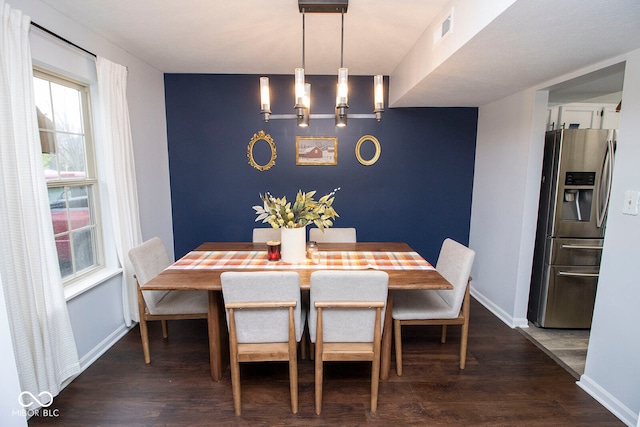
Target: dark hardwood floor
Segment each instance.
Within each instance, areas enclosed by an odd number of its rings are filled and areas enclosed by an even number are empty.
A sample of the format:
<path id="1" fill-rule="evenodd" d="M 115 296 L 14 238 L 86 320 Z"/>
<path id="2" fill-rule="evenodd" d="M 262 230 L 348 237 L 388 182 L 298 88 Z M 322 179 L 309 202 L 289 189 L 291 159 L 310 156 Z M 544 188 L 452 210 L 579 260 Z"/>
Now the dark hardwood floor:
<path id="1" fill-rule="evenodd" d="M 459 328 L 451 326 L 447 344 L 439 344 L 439 328 L 423 327 L 403 327 L 404 375 L 398 378 L 393 364 L 390 381 L 381 382 L 377 414 L 369 411 L 370 364 L 355 362 L 325 364 L 324 401 L 322 415 L 316 416 L 314 409 L 314 371 L 312 361 L 299 360 L 299 413 L 295 416 L 290 410 L 287 364 L 283 363 L 243 364 L 241 370 L 242 394 L 242 417 L 234 415 L 229 369 L 219 383 L 210 380 L 206 320 L 169 322 L 169 341 L 162 340 L 159 322 L 152 322 L 150 332 L 152 363 L 144 364 L 139 332 L 137 326 L 61 392 L 50 408 L 58 417 L 32 417 L 28 425 L 100 426 L 201 425 L 370 425 L 398 426 L 417 425 L 576 426 L 581 425 L 622 426 L 619 420 L 575 384 L 575 378 L 517 331 L 506 326 L 477 302 L 473 300 L 466 370 L 458 369 Z"/>

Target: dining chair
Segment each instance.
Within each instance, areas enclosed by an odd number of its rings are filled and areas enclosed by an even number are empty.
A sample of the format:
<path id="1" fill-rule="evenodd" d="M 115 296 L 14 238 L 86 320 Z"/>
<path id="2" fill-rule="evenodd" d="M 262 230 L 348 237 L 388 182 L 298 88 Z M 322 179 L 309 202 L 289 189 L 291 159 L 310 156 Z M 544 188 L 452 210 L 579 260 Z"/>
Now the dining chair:
<path id="1" fill-rule="evenodd" d="M 168 338 L 167 320 L 202 319 L 206 319 L 208 311 L 208 298 L 207 291 L 183 291 L 177 290 L 169 291 L 141 290 L 141 286 L 148 282 L 172 264 L 162 240 L 156 236 L 129 251 L 128 255 L 134 270 L 134 276 L 137 286 L 140 331 L 145 362 L 150 364 L 150 354 L 147 321 L 161 320 L 163 337 Z"/>
<path id="2" fill-rule="evenodd" d="M 312 241 L 330 243 L 353 243 L 357 242 L 356 237 L 356 228 L 326 228 L 322 229 L 318 228 L 311 228 L 309 231 L 309 240 Z"/>
<path id="3" fill-rule="evenodd" d="M 329 243 L 357 243 L 356 234 L 356 228 L 326 228 L 322 229 L 318 228 L 310 228 L 309 233 L 309 241 Z M 309 345 L 310 349 L 310 357 L 314 359 L 314 345 L 312 340 Z M 303 300 L 306 305 L 308 305 L 309 296 L 303 293 Z M 305 339 L 305 345 L 308 340 Z M 306 346 L 302 348 L 306 348 Z"/>
<path id="4" fill-rule="evenodd" d="M 235 414 L 239 416 L 241 413 L 240 362 L 288 361 L 292 413 L 298 413 L 297 343 L 301 338 L 306 315 L 301 308 L 299 277 L 297 272 L 223 272 L 221 276 L 222 292 L 225 305 L 229 335 L 230 363 Z"/>
<path id="5" fill-rule="evenodd" d="M 254 228 L 253 230 L 252 241 L 255 243 L 265 243 L 272 240 L 279 241 L 281 238 L 281 230 L 274 228 Z"/>
<path id="6" fill-rule="evenodd" d="M 388 290 L 388 273 L 381 271 L 370 270 L 364 271 L 319 270 L 312 273 L 310 277 L 310 296 L 309 327 L 310 337 L 315 346 L 315 404 L 316 414 L 320 415 L 322 408 L 323 373 L 323 362 L 336 361 L 371 361 L 371 411 L 375 414 L 377 407 L 380 364 L 381 337 Z"/>
<path id="7" fill-rule="evenodd" d="M 466 361 L 470 298 L 469 293 L 470 274 L 476 252 L 451 239 L 447 238 L 443 242 L 435 268 L 443 277 L 453 285 L 453 290 L 406 290 L 394 292 L 392 313 L 396 354 L 396 369 L 398 377 L 402 375 L 402 348 L 401 325 L 442 325 L 441 342 L 445 343 L 446 339 L 447 325 L 461 325 L 460 358 L 460 369 L 464 369 Z"/>

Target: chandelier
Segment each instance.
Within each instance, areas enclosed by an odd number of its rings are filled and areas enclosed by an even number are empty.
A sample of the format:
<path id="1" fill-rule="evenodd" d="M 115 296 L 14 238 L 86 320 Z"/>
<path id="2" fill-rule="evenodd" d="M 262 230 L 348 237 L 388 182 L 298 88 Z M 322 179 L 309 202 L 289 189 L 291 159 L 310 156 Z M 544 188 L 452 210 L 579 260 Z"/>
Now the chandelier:
<path id="1" fill-rule="evenodd" d="M 343 127 L 347 125 L 348 95 L 348 68 L 344 67 L 343 59 L 344 49 L 344 15 L 347 11 L 348 5 L 348 0 L 298 0 L 299 11 L 302 15 L 302 67 L 294 69 L 294 82 L 295 94 L 294 105 L 295 115 L 272 115 L 270 108 L 269 77 L 260 77 L 261 113 L 265 122 L 274 119 L 296 118 L 298 126 L 304 127 L 309 126 L 309 118 L 328 118 L 333 116 L 326 114 L 310 115 L 310 96 L 311 88 L 309 83 L 305 82 L 305 13 L 340 13 L 342 21 L 341 28 L 341 41 L 340 64 L 338 71 L 338 77 L 336 93 L 335 118 L 336 127 Z M 380 122 L 384 110 L 383 91 L 383 75 L 374 75 L 374 115 L 361 114 L 352 115 L 352 118 L 374 118 Z"/>

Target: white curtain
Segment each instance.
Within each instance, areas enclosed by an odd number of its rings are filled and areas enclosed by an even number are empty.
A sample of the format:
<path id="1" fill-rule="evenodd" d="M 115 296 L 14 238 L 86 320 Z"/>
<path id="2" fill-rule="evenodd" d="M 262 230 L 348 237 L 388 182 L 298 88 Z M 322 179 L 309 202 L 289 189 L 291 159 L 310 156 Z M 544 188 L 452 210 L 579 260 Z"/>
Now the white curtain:
<path id="1" fill-rule="evenodd" d="M 44 176 L 33 91 L 33 77 L 29 38 L 30 19 L 0 0 L 0 219 L 0 273 L 21 387 L 35 396 L 48 391 L 53 396 L 58 394 L 64 381 L 80 372 L 78 355 L 70 322 L 58 265 L 46 185 Z"/>
<path id="2" fill-rule="evenodd" d="M 123 298 L 125 323 L 129 327 L 132 321 L 138 321 L 137 294 L 133 268 L 128 257 L 129 250 L 141 244 L 142 240 L 139 213 L 134 157 L 128 107 L 126 96 L 127 82 L 127 68 L 100 57 L 96 59 L 101 118 L 100 135 L 104 149 L 106 176 L 118 258 L 124 271 L 122 294 Z"/>

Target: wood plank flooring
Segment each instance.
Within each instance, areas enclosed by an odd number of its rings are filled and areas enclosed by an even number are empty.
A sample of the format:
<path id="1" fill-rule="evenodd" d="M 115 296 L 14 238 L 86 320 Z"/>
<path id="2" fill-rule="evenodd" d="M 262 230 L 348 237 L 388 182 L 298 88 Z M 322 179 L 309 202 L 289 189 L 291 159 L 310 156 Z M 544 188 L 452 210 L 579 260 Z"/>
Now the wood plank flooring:
<path id="1" fill-rule="evenodd" d="M 299 392 L 300 410 L 296 416 L 290 412 L 287 363 L 242 364 L 241 369 L 242 397 L 242 416 L 234 416 L 230 375 L 228 368 L 220 382 L 210 381 L 206 320 L 169 321 L 169 339 L 163 341 L 159 322 L 152 322 L 150 327 L 151 365 L 144 364 L 139 332 L 137 326 L 59 394 L 49 409 L 57 411 L 57 417 L 31 417 L 29 426 L 53 425 L 76 426 L 139 426 L 272 425 L 410 426 L 414 425 L 499 426 L 623 426 L 619 420 L 575 384 L 575 378 L 520 333 L 506 326 L 474 300 L 472 305 L 466 370 L 458 369 L 459 327 L 450 327 L 447 343 L 439 344 L 439 327 L 403 327 L 404 375 L 398 378 L 393 360 L 390 380 L 380 383 L 378 409 L 375 415 L 369 411 L 370 364 L 362 362 L 325 363 L 324 400 L 322 415 L 316 416 L 314 409 L 314 364 L 308 360 L 299 360 Z"/>

